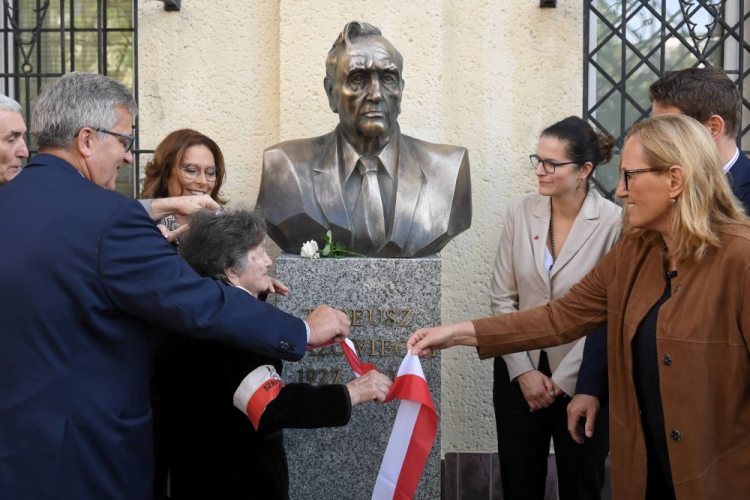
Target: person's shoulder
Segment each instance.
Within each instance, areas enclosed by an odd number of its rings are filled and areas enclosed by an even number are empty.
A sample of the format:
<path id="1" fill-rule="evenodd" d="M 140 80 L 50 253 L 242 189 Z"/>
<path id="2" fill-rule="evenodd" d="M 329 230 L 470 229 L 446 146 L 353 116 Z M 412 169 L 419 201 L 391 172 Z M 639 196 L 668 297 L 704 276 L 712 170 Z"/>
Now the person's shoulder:
<path id="1" fill-rule="evenodd" d="M 549 198 L 541 195 L 537 192 L 533 192 L 514 197 L 510 202 L 509 209 L 514 212 L 524 212 L 529 213 L 539 208 L 544 202 L 549 203 Z"/>
<path id="2" fill-rule="evenodd" d="M 608 224 L 621 224 L 621 219 L 622 209 L 617 204 L 601 195 L 598 191 L 594 190 L 594 195 L 599 207 L 599 216 L 602 221 Z"/>
<path id="3" fill-rule="evenodd" d="M 316 137 L 296 139 L 285 141 L 271 146 L 264 151 L 264 159 L 267 160 L 280 157 L 286 157 L 292 159 L 307 159 L 311 156 L 330 145 L 335 137 L 335 130 L 326 134 Z"/>
<path id="4" fill-rule="evenodd" d="M 729 173 L 736 184 L 742 185 L 750 183 L 750 160 L 745 156 L 743 152 L 740 152 L 738 159 L 731 168 Z"/>
<path id="5" fill-rule="evenodd" d="M 737 251 L 747 252 L 750 257 L 750 223 L 741 222 L 715 224 L 714 229 L 719 235 L 719 238 L 725 246 L 730 245 L 737 248 Z"/>

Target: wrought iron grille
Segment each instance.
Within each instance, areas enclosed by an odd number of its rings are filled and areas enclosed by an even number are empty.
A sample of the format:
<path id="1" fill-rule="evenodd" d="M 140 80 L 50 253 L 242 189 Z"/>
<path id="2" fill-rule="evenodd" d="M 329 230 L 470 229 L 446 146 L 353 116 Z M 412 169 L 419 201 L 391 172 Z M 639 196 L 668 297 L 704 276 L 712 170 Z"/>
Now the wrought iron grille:
<path id="1" fill-rule="evenodd" d="M 15 99 L 22 105 L 27 126 L 30 122 L 31 102 L 43 86 L 68 72 L 81 71 L 109 75 L 126 85 L 138 100 L 138 45 L 137 0 L 3 0 L 0 56 L 3 60 L 0 75 L 0 86 L 3 93 Z M 135 197 L 139 190 L 138 176 L 141 154 L 152 152 L 139 149 L 138 118 L 134 125 L 134 165 L 122 165 L 115 188 L 126 195 Z M 31 155 L 37 151 L 31 137 L 27 132 L 26 140 Z"/>
<path id="2" fill-rule="evenodd" d="M 745 85 L 745 80 L 750 72 L 750 47 L 745 39 L 746 29 L 750 29 L 750 3 L 743 0 L 584 0 L 584 76 L 583 115 L 601 130 L 614 136 L 616 140 L 616 155 L 612 162 L 597 169 L 595 182 L 602 193 L 611 199 L 617 184 L 617 167 L 619 155 L 628 128 L 633 124 L 648 117 L 652 111 L 647 91 L 650 84 L 666 73 L 685 68 L 709 65 L 720 68 L 735 81 L 743 97 L 743 111 L 738 140 L 745 153 L 750 147 L 750 85 Z"/>

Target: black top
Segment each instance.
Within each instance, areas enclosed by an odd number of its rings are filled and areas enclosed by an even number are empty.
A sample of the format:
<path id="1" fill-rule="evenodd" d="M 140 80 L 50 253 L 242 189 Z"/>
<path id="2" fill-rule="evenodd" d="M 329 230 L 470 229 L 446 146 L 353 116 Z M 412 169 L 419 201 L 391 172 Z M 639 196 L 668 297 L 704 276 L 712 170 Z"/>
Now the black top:
<path id="1" fill-rule="evenodd" d="M 671 297 L 671 280 L 677 276 L 677 270 L 665 273 L 666 285 L 664 294 L 650 310 L 638 327 L 632 342 L 633 364 L 633 375 L 644 433 L 647 455 L 647 477 L 646 500 L 657 499 L 675 499 L 674 487 L 671 474 L 662 403 L 659 384 L 658 356 L 656 342 L 657 319 L 660 307 Z"/>

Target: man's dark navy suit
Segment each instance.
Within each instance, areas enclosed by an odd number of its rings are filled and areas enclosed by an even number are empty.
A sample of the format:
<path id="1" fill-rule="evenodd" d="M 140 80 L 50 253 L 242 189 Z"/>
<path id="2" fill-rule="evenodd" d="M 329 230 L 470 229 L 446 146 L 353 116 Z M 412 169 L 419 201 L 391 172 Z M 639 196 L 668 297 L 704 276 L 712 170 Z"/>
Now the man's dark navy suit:
<path id="1" fill-rule="evenodd" d="M 305 354 L 306 334 L 303 322 L 249 296 L 246 292 L 199 276 L 171 249 L 139 203 L 95 185 L 62 159 L 40 153 L 16 179 L 0 188 L 0 499 L 58 499 L 62 500 L 113 499 L 144 500 L 152 496 L 153 460 L 149 381 L 155 344 L 164 330 L 225 342 L 275 358 L 297 360 Z M 191 401 L 186 400 L 183 408 L 189 412 Z"/>
<path id="2" fill-rule="evenodd" d="M 746 213 L 750 214 L 750 161 L 741 151 L 738 158 L 727 174 L 728 179 L 733 192 L 736 198 L 740 200 L 745 208 Z"/>
<path id="3" fill-rule="evenodd" d="M 606 404 L 608 396 L 607 379 L 607 344 L 606 327 L 602 327 L 593 333 L 587 336 L 582 360 L 577 381 L 576 394 L 586 394 L 598 397 L 602 405 Z M 742 202 L 746 213 L 750 216 L 750 161 L 741 151 L 739 156 L 727 174 L 728 179 L 734 196 Z"/>

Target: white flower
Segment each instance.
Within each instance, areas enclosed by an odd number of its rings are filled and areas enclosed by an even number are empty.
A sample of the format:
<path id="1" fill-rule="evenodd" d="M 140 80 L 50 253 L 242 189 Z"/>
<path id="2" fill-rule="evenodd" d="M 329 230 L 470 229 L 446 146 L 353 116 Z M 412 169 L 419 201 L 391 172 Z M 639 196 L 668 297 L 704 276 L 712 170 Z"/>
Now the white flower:
<path id="1" fill-rule="evenodd" d="M 317 242 L 315 240 L 311 240 L 303 244 L 300 255 L 305 258 L 314 259 L 320 258 L 318 251 L 319 250 Z"/>

